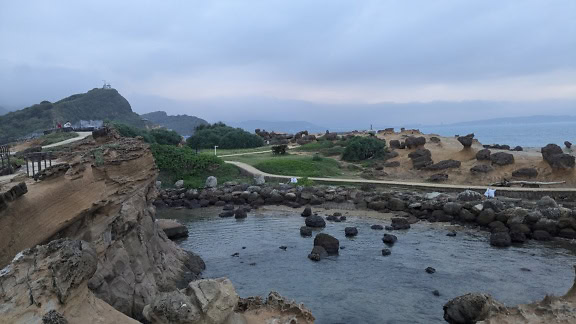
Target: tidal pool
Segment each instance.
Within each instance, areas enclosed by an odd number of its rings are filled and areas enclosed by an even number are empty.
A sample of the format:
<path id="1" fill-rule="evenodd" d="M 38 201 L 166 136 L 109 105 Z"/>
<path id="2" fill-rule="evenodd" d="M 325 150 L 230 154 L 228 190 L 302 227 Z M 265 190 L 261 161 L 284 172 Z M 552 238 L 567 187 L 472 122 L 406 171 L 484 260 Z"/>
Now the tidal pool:
<path id="1" fill-rule="evenodd" d="M 381 240 L 383 234 L 388 232 L 369 229 L 372 224 L 389 225 L 388 221 L 359 217 L 350 217 L 343 223 L 328 222 L 324 232 L 335 236 L 345 248 L 338 255 L 315 263 L 306 257 L 313 247 L 313 239 L 299 236 L 299 228 L 304 225 L 304 218 L 299 215 L 300 210 L 291 211 L 263 209 L 250 212 L 247 219 L 219 218 L 220 207 L 203 209 L 159 210 L 158 217 L 178 219 L 188 227 L 191 236 L 178 242 L 181 247 L 199 254 L 206 262 L 205 278 L 228 277 L 234 284 L 239 295 L 244 297 L 258 295 L 265 296 L 272 290 L 304 304 L 311 309 L 319 324 L 348 323 L 444 323 L 442 306 L 450 299 L 471 292 L 489 293 L 498 300 L 508 305 L 538 301 L 547 294 L 564 295 L 575 280 L 572 265 L 576 263 L 576 249 L 574 244 L 565 240 L 546 243 L 530 242 L 520 246 L 501 249 L 489 246 L 487 233 L 471 230 L 459 231 L 456 237 L 445 236 L 452 227 L 438 224 L 418 223 L 406 231 L 394 231 L 399 240 L 391 249 L 393 254 L 383 257 L 380 250 L 386 247 Z M 345 226 L 356 226 L 359 232 L 357 237 L 350 239 L 344 236 Z M 425 267 L 435 267 L 436 274 L 425 273 Z M 439 297 L 432 295 L 434 290 L 441 292 Z M 288 246 L 285 251 L 279 246 Z"/>

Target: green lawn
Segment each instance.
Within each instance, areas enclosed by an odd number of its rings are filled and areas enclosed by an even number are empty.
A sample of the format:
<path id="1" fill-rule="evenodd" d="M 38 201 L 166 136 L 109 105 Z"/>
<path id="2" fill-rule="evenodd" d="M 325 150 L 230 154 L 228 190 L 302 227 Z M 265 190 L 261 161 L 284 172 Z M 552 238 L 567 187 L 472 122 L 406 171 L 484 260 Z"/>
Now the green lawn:
<path id="1" fill-rule="evenodd" d="M 40 140 L 39 145 L 44 146 L 49 145 L 73 138 L 77 137 L 80 135 L 78 133 L 74 132 L 56 132 L 58 133 L 53 133 L 40 137 L 39 140 Z"/>
<path id="2" fill-rule="evenodd" d="M 336 143 L 329 141 L 324 141 L 317 141 L 311 142 L 295 148 L 296 151 L 307 152 L 316 152 L 324 156 L 338 156 L 342 154 L 345 148 L 342 146 L 342 142 L 336 142 Z"/>
<path id="3" fill-rule="evenodd" d="M 312 177 L 325 177 L 338 176 L 342 175 L 339 162 L 330 158 L 325 158 L 315 159 L 311 156 L 307 155 L 291 155 L 275 156 L 270 153 L 258 154 L 223 158 L 226 160 L 243 162 L 253 166 L 258 169 L 264 172 L 274 174 L 291 176 Z"/>

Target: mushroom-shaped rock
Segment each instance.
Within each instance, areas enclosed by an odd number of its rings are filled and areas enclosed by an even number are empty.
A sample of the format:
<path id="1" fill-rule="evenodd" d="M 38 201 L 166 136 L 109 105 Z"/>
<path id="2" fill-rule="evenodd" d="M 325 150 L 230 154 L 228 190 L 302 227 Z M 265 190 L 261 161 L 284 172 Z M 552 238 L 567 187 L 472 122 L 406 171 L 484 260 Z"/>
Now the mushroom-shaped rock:
<path id="1" fill-rule="evenodd" d="M 469 148 L 472 146 L 474 137 L 474 135 L 473 133 L 465 136 L 461 136 L 456 139 L 465 147 L 463 148 Z"/>
<path id="2" fill-rule="evenodd" d="M 493 165 L 503 166 L 513 164 L 515 160 L 514 159 L 514 155 L 510 153 L 502 152 L 496 152 L 498 153 L 491 154 L 490 158 Z"/>

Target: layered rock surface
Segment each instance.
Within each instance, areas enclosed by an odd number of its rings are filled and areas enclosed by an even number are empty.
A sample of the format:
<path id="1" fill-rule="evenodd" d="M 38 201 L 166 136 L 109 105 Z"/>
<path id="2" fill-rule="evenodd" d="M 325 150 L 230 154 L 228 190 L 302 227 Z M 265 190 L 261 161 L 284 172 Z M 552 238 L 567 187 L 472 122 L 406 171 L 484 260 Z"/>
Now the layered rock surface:
<path id="1" fill-rule="evenodd" d="M 92 292 L 77 293 L 75 303 L 107 303 L 119 311 L 136 319 L 142 319 L 142 310 L 159 292 L 175 290 L 179 283 L 195 279 L 204 266 L 201 259 L 177 247 L 155 223 L 155 209 L 151 203 L 156 196 L 155 183 L 157 172 L 153 157 L 146 144 L 136 139 L 120 138 L 112 131 L 103 131 L 96 134 L 96 139 L 89 138 L 72 147 L 72 152 L 59 157 L 70 166 L 65 173 L 57 173 L 27 187 L 30 192 L 11 203 L 10 208 L 0 213 L 0 266 L 5 266 L 19 251 L 60 238 L 83 240 L 92 250 L 96 261 L 92 272 L 82 277 L 81 285 L 88 287 Z M 15 271 L 24 271 L 18 263 L 10 266 Z M 63 317 L 68 318 L 72 309 L 64 308 Z M 7 293 L 4 285 L 2 293 Z M 46 307 L 51 303 L 41 303 Z"/>

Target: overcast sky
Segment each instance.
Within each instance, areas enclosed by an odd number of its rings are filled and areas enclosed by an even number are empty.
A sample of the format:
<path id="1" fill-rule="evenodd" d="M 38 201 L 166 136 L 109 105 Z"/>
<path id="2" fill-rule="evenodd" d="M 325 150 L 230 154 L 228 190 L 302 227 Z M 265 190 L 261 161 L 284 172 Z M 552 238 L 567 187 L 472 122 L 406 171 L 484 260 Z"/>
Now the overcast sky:
<path id="1" fill-rule="evenodd" d="M 105 78 L 132 103 L 134 110 L 141 112 L 162 109 L 172 113 L 207 114 L 210 120 L 227 119 L 236 108 L 234 102 L 259 101 L 306 102 L 316 105 L 333 105 L 334 109 L 386 102 L 401 103 L 440 101 L 530 101 L 567 100 L 576 102 L 576 1 L 571 0 L 296 0 L 116 1 L 0 0 L 0 105 L 14 107 L 25 106 L 47 99 L 52 101 L 99 86 Z M 263 118 L 261 110 L 244 108 L 245 119 Z M 227 105 L 213 105 L 218 109 L 200 109 L 215 102 Z M 564 113 L 564 111 L 542 111 L 542 113 Z M 277 118 L 290 118 L 280 113 Z M 276 115 L 263 115 L 269 119 Z"/>

